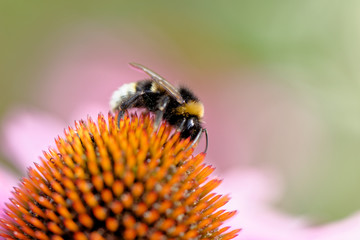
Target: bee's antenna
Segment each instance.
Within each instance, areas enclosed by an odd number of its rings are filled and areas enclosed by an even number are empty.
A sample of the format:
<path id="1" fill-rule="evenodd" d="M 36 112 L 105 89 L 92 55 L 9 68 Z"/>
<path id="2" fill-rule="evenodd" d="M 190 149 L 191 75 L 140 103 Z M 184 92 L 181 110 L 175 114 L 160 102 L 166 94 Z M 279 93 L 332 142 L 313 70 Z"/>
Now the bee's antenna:
<path id="1" fill-rule="evenodd" d="M 204 152 L 206 154 L 208 147 L 208 137 L 207 130 L 204 128 L 203 127 L 202 132 L 205 132 L 206 142 L 206 144 Z"/>
<path id="2" fill-rule="evenodd" d="M 205 149 L 203 153 L 207 154 L 206 153 L 208 148 L 208 136 L 207 131 L 204 127 L 203 130 L 202 128 L 196 137 L 193 141 L 191 145 L 187 148 L 189 149 L 193 147 L 193 145 L 199 141 L 201 136 L 202 136 L 202 133 L 205 132 L 206 142 L 206 144 Z"/>

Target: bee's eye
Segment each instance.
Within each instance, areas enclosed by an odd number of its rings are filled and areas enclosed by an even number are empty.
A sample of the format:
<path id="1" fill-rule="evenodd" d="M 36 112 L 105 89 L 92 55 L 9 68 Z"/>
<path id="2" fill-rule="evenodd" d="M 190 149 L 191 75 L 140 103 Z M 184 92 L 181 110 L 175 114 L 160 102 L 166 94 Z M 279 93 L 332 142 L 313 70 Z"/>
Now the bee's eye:
<path id="1" fill-rule="evenodd" d="M 187 127 L 188 129 L 194 127 L 195 125 L 194 118 L 193 120 L 192 118 L 188 120 L 187 123 Z"/>

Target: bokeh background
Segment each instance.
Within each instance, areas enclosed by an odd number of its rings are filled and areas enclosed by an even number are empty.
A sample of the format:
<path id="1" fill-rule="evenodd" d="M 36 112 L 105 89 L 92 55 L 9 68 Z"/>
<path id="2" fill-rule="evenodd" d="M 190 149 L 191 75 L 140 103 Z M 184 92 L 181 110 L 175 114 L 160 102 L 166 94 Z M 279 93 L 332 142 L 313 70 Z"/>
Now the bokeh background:
<path id="1" fill-rule="evenodd" d="M 310 217 L 316 224 L 342 218 L 360 209 L 360 143 L 360 46 L 360 2 L 333 0 L 271 1 L 261 0 L 256 1 L 70 1 L 59 2 L 39 1 L 0 1 L 0 106 L 1 136 L 5 136 L 10 122 L 13 128 L 20 128 L 24 122 L 15 122 L 10 119 L 19 112 L 43 114 L 57 120 L 62 129 L 77 119 L 85 118 L 89 114 L 108 111 L 108 102 L 112 92 L 123 83 L 146 78 L 143 74 L 129 68 L 128 62 L 138 62 L 154 70 L 175 84 L 182 84 L 194 90 L 205 104 L 205 120 L 210 139 L 208 158 L 217 168 L 218 176 L 232 168 L 249 166 L 272 171 L 281 179 L 285 196 L 275 203 L 276 207 L 291 214 Z M 7 152 L 6 137 L 1 137 L 1 163 L 21 175 L 20 171 Z M 52 134 L 49 139 L 53 142 Z"/>

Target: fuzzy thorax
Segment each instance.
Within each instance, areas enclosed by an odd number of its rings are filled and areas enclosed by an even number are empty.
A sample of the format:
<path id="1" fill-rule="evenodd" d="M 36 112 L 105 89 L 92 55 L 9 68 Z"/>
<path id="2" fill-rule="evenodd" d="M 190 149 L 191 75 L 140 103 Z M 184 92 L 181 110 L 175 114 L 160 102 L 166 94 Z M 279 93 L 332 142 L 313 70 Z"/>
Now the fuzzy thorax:
<path id="1" fill-rule="evenodd" d="M 202 103 L 200 102 L 191 101 L 187 103 L 185 103 L 177 108 L 176 111 L 182 115 L 194 115 L 198 117 L 201 120 L 204 114 L 204 107 Z"/>

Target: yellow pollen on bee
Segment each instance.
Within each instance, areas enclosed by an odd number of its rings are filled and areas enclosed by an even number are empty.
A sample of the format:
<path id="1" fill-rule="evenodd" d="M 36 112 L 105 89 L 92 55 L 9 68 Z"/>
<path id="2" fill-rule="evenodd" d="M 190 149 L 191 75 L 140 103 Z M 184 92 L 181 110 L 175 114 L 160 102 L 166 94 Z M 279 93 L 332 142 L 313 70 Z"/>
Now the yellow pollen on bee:
<path id="1" fill-rule="evenodd" d="M 160 85 L 159 87 L 157 83 L 156 85 L 156 82 L 152 82 L 151 87 L 151 91 L 154 92 L 158 92 L 159 90 L 160 88 L 161 90 Z"/>
<path id="2" fill-rule="evenodd" d="M 198 116 L 201 119 L 203 117 L 204 113 L 204 107 L 202 103 L 200 102 L 191 101 L 187 103 L 186 103 L 181 106 L 177 108 L 177 112 L 181 113 L 182 114 L 186 114 Z"/>

